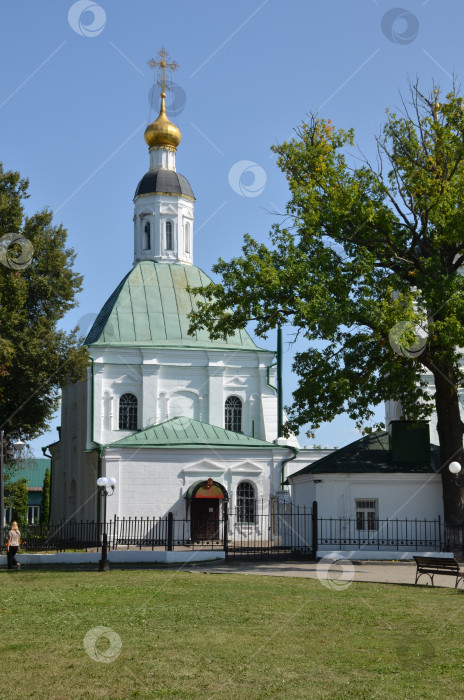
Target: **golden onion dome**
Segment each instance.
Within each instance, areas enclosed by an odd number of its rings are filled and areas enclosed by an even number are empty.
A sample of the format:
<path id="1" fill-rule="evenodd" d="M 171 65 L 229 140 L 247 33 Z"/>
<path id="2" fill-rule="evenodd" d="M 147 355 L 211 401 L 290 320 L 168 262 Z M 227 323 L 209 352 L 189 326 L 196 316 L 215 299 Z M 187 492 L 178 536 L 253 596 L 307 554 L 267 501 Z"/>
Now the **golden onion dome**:
<path id="1" fill-rule="evenodd" d="M 161 92 L 161 107 L 159 115 L 155 121 L 148 125 L 144 133 L 145 140 L 149 147 L 170 147 L 175 149 L 179 144 L 181 140 L 181 132 L 168 118 L 166 114 L 165 103 L 165 92 Z"/>

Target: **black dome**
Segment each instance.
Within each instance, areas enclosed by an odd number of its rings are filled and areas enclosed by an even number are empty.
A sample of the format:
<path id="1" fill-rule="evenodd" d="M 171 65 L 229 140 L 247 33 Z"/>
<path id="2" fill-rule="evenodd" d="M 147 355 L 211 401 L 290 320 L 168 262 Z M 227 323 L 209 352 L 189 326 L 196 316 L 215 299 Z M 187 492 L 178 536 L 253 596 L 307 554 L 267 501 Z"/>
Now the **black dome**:
<path id="1" fill-rule="evenodd" d="M 190 185 L 186 178 L 182 175 L 171 170 L 163 169 L 147 172 L 140 181 L 137 186 L 134 199 L 139 195 L 155 193 L 163 193 L 183 195 L 190 197 L 194 199 L 194 195 Z"/>

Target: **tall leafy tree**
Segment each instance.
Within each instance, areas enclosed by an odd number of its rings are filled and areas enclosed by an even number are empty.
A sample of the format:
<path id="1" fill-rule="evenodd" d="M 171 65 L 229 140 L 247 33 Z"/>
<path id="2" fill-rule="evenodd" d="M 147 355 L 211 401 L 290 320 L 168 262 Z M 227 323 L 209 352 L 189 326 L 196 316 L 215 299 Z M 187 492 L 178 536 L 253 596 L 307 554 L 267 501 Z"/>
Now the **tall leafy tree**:
<path id="1" fill-rule="evenodd" d="M 75 381 L 83 377 L 87 363 L 87 354 L 75 332 L 68 333 L 58 329 L 58 324 L 68 310 L 77 305 L 76 296 L 82 285 L 82 277 L 73 270 L 75 252 L 66 245 L 67 233 L 61 225 L 52 225 L 52 211 L 44 210 L 27 217 L 24 211 L 24 201 L 28 196 L 28 181 L 15 172 L 5 172 L 0 164 L 0 426 L 10 438 L 15 435 L 27 439 L 34 438 L 45 431 L 58 404 L 60 386 L 69 381 Z"/>
<path id="2" fill-rule="evenodd" d="M 223 280 L 202 291 L 206 298 L 191 317 L 191 329 L 207 328 L 213 337 L 224 336 L 254 320 L 257 336 L 264 336 L 272 328 L 290 321 L 308 346 L 296 354 L 293 368 L 300 380 L 288 413 L 287 432 L 309 423 L 310 430 L 344 412 L 364 428 L 373 416 L 373 406 L 389 399 L 402 403 L 405 418 L 418 419 L 429 417 L 435 405 L 438 421 L 446 520 L 450 525 L 464 522 L 464 480 L 451 475 L 447 467 L 451 460 L 463 461 L 463 426 L 460 413 L 459 391 L 463 378 L 460 348 L 464 347 L 464 280 L 461 273 L 464 262 L 464 111 L 462 98 L 453 90 L 440 105 L 438 88 L 424 95 L 417 84 L 411 86 L 411 98 L 397 114 L 387 110 L 386 122 L 377 140 L 377 164 L 351 156 L 354 134 L 314 116 L 300 126 L 294 139 L 273 148 L 290 187 L 291 196 L 284 225 L 273 226 L 270 245 L 263 245 L 246 235 L 242 255 L 229 262 L 220 259 L 213 269 Z M 434 387 L 427 384 L 426 374 L 433 377 Z"/>
<path id="3" fill-rule="evenodd" d="M 40 513 L 40 525 L 46 525 L 49 523 L 50 515 L 50 486 L 51 482 L 50 477 L 50 471 L 47 467 L 45 474 L 43 484 L 41 504 Z"/>
<path id="4" fill-rule="evenodd" d="M 7 477 L 5 485 L 5 508 L 11 508 L 13 514 L 12 519 L 17 521 L 20 528 L 27 525 L 28 507 L 28 497 L 27 480 L 24 478 L 13 480 L 10 473 Z"/>

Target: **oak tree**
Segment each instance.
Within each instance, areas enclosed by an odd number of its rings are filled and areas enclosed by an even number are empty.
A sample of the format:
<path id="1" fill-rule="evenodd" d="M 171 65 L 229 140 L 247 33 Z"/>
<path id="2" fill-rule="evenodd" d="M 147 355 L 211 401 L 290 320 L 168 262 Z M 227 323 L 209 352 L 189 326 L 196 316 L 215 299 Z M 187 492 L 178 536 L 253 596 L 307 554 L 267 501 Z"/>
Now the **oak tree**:
<path id="1" fill-rule="evenodd" d="M 459 397 L 463 376 L 461 349 L 464 345 L 464 281 L 461 273 L 464 263 L 464 102 L 455 89 L 440 104 L 438 88 L 425 95 L 416 84 L 411 86 L 410 100 L 404 101 L 398 113 L 387 110 L 386 121 L 376 141 L 376 163 L 353 157 L 354 134 L 314 115 L 299 127 L 293 139 L 274 147 L 280 169 L 285 173 L 291 193 L 286 219 L 273 227 L 268 246 L 246 236 L 241 256 L 227 262 L 220 259 L 213 269 L 222 279 L 201 291 L 206 296 L 191 317 L 191 329 L 206 328 L 213 337 L 224 336 L 254 320 L 258 337 L 289 321 L 307 344 L 296 356 L 293 368 L 300 380 L 288 412 L 287 432 L 309 423 L 311 431 L 343 412 L 363 427 L 373 418 L 373 407 L 389 399 L 401 403 L 405 419 L 426 419 L 435 407 L 437 415 L 446 521 L 452 525 L 464 522 L 464 480 L 451 475 L 447 467 L 451 460 L 463 461 L 463 429 Z"/>

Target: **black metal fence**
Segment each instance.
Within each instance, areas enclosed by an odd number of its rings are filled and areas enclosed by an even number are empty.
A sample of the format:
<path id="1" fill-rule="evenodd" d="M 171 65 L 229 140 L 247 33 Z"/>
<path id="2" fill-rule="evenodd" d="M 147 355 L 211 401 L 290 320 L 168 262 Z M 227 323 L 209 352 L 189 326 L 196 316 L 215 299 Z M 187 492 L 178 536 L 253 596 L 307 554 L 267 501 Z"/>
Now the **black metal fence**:
<path id="1" fill-rule="evenodd" d="M 228 510 L 227 504 L 203 520 L 192 518 L 177 518 L 172 513 L 160 518 L 113 518 L 104 525 L 93 521 L 70 521 L 44 525 L 27 525 L 21 529 L 21 549 L 30 552 L 99 551 L 105 530 L 108 537 L 108 548 L 113 549 L 163 550 L 196 549 L 225 551 L 227 558 L 252 560 L 299 557 L 314 557 L 325 550 L 430 551 L 454 551 L 457 556 L 464 556 L 464 527 L 450 528 L 439 520 L 381 519 L 369 521 L 367 530 L 359 530 L 359 520 L 348 518 L 332 518 L 318 517 L 316 502 L 312 508 L 299 508 L 289 503 L 271 501 L 268 505 L 244 512 L 242 508 Z M 4 551 L 9 527 L 0 528 L 0 551 Z"/>
<path id="2" fill-rule="evenodd" d="M 21 550 L 30 552 L 79 551 L 100 548 L 104 526 L 93 521 L 67 521 L 48 525 L 30 524 L 21 527 Z M 10 527 L 6 526 L 0 529 L 1 535 L 0 550 L 4 553 Z"/>
<path id="3" fill-rule="evenodd" d="M 375 519 L 363 522 L 364 529 L 359 529 L 359 519 L 341 518 L 319 518 L 317 542 L 319 550 L 328 549 L 345 550 L 349 549 L 386 551 L 390 550 L 399 551 L 442 551 L 445 543 L 444 530 L 439 516 L 436 520 L 400 519 Z"/>
<path id="4" fill-rule="evenodd" d="M 216 537 L 200 537 L 192 538 L 191 533 L 190 521 L 183 519 L 176 519 L 170 512 L 165 518 L 112 518 L 105 524 L 92 521 L 69 521 L 46 525 L 26 525 L 21 528 L 21 550 L 32 552 L 96 551 L 100 549 L 104 532 L 107 532 L 108 549 L 158 549 L 170 551 L 176 547 L 210 549 L 224 549 L 223 520 L 218 521 L 215 530 Z M 9 527 L 4 527 L 0 529 L 1 534 L 0 551 L 5 551 Z"/>
<path id="5" fill-rule="evenodd" d="M 171 513 L 161 518 L 111 518 L 105 525 L 92 521 L 71 521 L 44 525 L 27 525 L 21 529 L 21 547 L 23 551 L 35 552 L 96 551 L 100 550 L 103 534 L 106 530 L 109 549 L 167 550 L 182 549 L 192 550 L 196 549 L 225 551 L 227 556 L 233 558 L 255 558 L 288 557 L 294 555 L 309 555 L 312 551 L 312 535 L 311 510 L 294 508 L 287 504 L 271 503 L 268 509 L 262 504 L 257 504 L 255 509 L 244 514 L 243 508 L 228 510 L 225 503 L 222 509 L 204 518 L 177 518 Z M 9 527 L 3 527 L 0 546 L 4 550 Z"/>
<path id="6" fill-rule="evenodd" d="M 246 559 L 255 560 L 264 559 L 308 557 L 312 555 L 313 547 L 312 535 L 313 531 L 311 508 L 297 507 L 291 504 L 271 501 L 270 506 L 263 511 L 254 513 L 252 517 L 244 521 L 240 509 L 232 510 L 229 515 L 228 534 L 226 546 L 226 557 L 233 559 Z"/>

